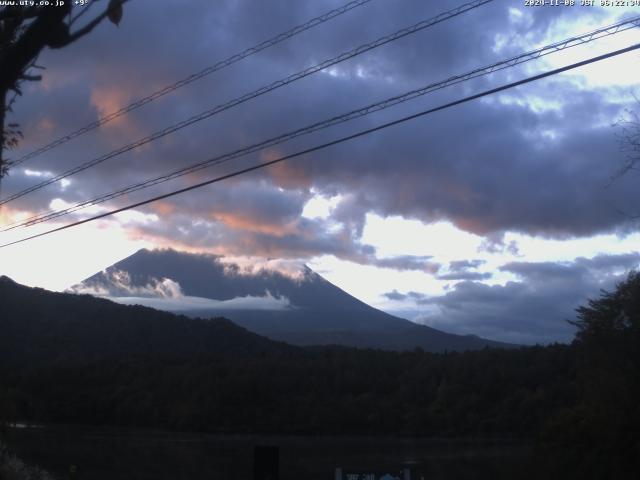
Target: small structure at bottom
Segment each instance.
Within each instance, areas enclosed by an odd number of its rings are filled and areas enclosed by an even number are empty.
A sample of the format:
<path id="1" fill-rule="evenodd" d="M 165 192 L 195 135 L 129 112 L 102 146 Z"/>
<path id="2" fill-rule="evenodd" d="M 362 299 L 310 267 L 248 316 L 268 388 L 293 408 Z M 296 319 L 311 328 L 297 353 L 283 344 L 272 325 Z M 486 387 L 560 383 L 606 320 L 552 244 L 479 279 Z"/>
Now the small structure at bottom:
<path id="1" fill-rule="evenodd" d="M 346 469 L 339 467 L 335 469 L 335 480 L 411 480 L 411 471 L 407 468 L 403 468 L 396 470 L 392 469 L 384 471 L 360 469 Z"/>
<path id="2" fill-rule="evenodd" d="M 279 480 L 279 448 L 276 446 L 255 446 L 254 451 L 254 480 Z"/>

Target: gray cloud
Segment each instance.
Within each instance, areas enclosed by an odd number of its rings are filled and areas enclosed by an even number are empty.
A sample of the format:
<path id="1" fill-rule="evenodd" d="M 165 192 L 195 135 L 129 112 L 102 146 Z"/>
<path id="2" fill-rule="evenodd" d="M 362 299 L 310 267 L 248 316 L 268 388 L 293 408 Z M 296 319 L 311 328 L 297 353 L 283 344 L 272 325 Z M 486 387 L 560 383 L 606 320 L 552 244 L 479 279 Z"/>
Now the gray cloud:
<path id="1" fill-rule="evenodd" d="M 426 297 L 426 295 L 422 293 L 419 292 L 409 291 L 407 295 L 409 297 L 418 301 L 421 301 L 425 299 Z"/>
<path id="2" fill-rule="evenodd" d="M 428 296 L 422 293 L 413 291 L 409 291 L 405 294 L 401 293 L 394 289 L 393 291 L 384 293 L 382 296 L 390 300 L 397 301 L 412 300 L 418 305 L 426 303 L 430 301 Z"/>
<path id="3" fill-rule="evenodd" d="M 378 267 L 395 269 L 400 271 L 413 270 L 421 270 L 430 273 L 434 273 L 438 271 L 440 267 L 440 265 L 429 260 L 432 256 L 420 256 L 405 255 L 393 257 L 372 259 L 372 263 Z"/>
<path id="4" fill-rule="evenodd" d="M 450 273 L 446 274 L 436 276 L 440 280 L 486 280 L 491 278 L 492 274 L 488 272 L 480 273 L 482 272 L 471 272 L 465 271 L 463 272 Z"/>
<path id="5" fill-rule="evenodd" d="M 573 309 L 603 288 L 610 288 L 625 271 L 638 265 L 638 255 L 604 255 L 562 263 L 511 262 L 500 269 L 519 278 L 502 286 L 483 285 L 491 274 L 479 271 L 482 261 L 470 259 L 439 266 L 437 258 L 404 255 L 381 258 L 375 248 L 361 241 L 367 213 L 428 221 L 449 220 L 461 229 L 484 236 L 484 251 L 519 255 L 517 243 L 505 241 L 504 231 L 567 239 L 611 232 L 625 234 L 637 230 L 637 224 L 617 212 L 640 204 L 636 178 L 624 177 L 611 188 L 604 188 L 624 158 L 610 123 L 620 116 L 626 91 L 607 88 L 583 88 L 560 76 L 494 97 L 448 110 L 275 167 L 145 207 L 142 212 L 158 215 L 158 221 L 129 225 L 130 231 L 163 246 L 205 250 L 228 255 L 248 255 L 303 260 L 323 254 L 383 268 L 424 271 L 456 283 L 442 297 L 432 298 L 418 292 L 386 292 L 386 299 L 407 302 L 426 324 L 449 331 L 523 343 L 570 340 L 573 332 L 564 320 L 573 318 Z M 78 202 L 185 166 L 518 53 L 539 43 L 561 22 L 582 17 L 597 21 L 602 14 L 587 8 L 522 8 L 531 21 L 512 22 L 509 10 L 522 7 L 510 0 L 499 1 L 338 66 L 331 76 L 327 71 L 245 104 L 74 177 L 68 187 L 51 186 L 9 205 L 32 212 L 47 210 L 52 199 Z M 26 137 L 20 149 L 10 154 L 14 158 L 135 99 L 338 5 L 344 0 L 311 2 L 234 0 L 196 0 L 179 5 L 161 0 L 154 2 L 128 2 L 120 29 L 105 22 L 94 34 L 68 48 L 44 53 L 39 62 L 47 67 L 42 84 L 28 84 L 11 120 L 20 121 Z M 429 2 L 406 0 L 401 5 L 379 0 L 193 84 L 122 119 L 23 165 L 30 170 L 58 173 L 174 123 L 379 36 L 458 5 L 460 1 Z M 528 74 L 522 67 L 461 85 L 366 118 L 119 199 L 107 205 L 120 206 L 348 134 L 500 84 Z M 313 191 L 342 198 L 328 219 L 308 219 L 300 216 Z M 3 183 L 3 194 L 19 191 L 36 182 L 17 168 Z M 505 43 L 495 52 L 497 34 Z M 539 110 L 539 104 L 560 107 Z"/>
<path id="6" fill-rule="evenodd" d="M 449 263 L 448 270 L 457 272 L 464 271 L 470 269 L 474 269 L 479 267 L 486 263 L 486 260 L 477 259 L 472 260 L 465 260 L 453 261 Z"/>
<path id="7" fill-rule="evenodd" d="M 422 315 L 419 320 L 433 327 L 457 333 L 466 334 L 474 333 L 488 338 L 519 343 L 546 343 L 560 340 L 568 342 L 573 338 L 574 329 L 567 321 L 575 318 L 574 310 L 591 298 L 597 297 L 601 289 L 609 290 L 631 270 L 640 265 L 640 253 L 619 255 L 599 255 L 591 259 L 579 258 L 572 262 L 513 262 L 503 266 L 501 270 L 517 274 L 521 281 L 491 286 L 468 280 L 457 284 L 450 292 L 440 297 L 433 297 L 422 302 L 434 309 L 432 313 Z"/>
<path id="8" fill-rule="evenodd" d="M 448 273 L 440 274 L 436 277 L 440 280 L 485 280 L 491 278 L 492 274 L 488 272 L 484 272 L 470 271 L 476 269 L 486 263 L 484 260 L 477 259 L 473 260 L 469 260 L 453 261 L 448 264 Z"/>
<path id="9" fill-rule="evenodd" d="M 393 291 L 384 293 L 383 296 L 388 299 L 390 300 L 399 301 L 407 299 L 407 295 L 401 293 L 394 289 Z"/>
<path id="10" fill-rule="evenodd" d="M 611 189 L 604 188 L 622 156 L 609 122 L 616 119 L 622 106 L 609 98 L 613 92 L 599 87 L 586 92 L 558 77 L 507 94 L 521 103 L 505 103 L 494 100 L 465 105 L 253 175 L 165 201 L 161 224 L 141 225 L 137 231 L 161 242 L 208 248 L 220 247 L 237 253 L 305 257 L 323 253 L 389 268 L 436 271 L 438 266 L 423 258 L 380 258 L 360 240 L 367 213 L 398 215 L 425 221 L 450 220 L 462 229 L 485 236 L 487 250 L 517 252 L 517 246 L 500 243 L 505 230 L 562 238 L 636 229 L 617 209 L 640 203 L 640 189 L 626 178 Z M 533 44 L 542 39 L 556 23 L 575 15 L 594 18 L 591 9 L 527 9 L 531 23 L 513 23 L 508 10 L 520 6 L 502 0 L 339 66 L 336 76 L 320 74 L 246 104 L 72 178 L 73 183 L 63 191 L 56 185 L 14 203 L 16 209 L 46 210 L 52 197 L 73 203 L 231 150 L 519 52 L 518 38 L 526 34 Z M 120 29 L 105 23 L 94 34 L 66 49 L 45 53 L 39 62 L 48 67 L 43 84 L 31 84 L 16 106 L 15 119 L 23 125 L 26 138 L 21 150 L 11 153 L 14 157 L 96 118 L 101 109 L 108 111 L 342 3 L 337 0 L 314 2 L 227 0 L 215 4 L 202 0 L 175 7 L 175 2 L 156 2 L 153 9 L 143 2 L 130 2 Z M 459 4 L 454 0 L 434 3 L 411 0 L 398 9 L 380 0 L 193 84 L 120 120 L 23 165 L 31 169 L 59 172 L 147 134 L 345 50 Z M 504 81 L 507 74 L 499 73 L 370 117 L 225 165 L 111 203 L 118 206 L 282 154 L 383 122 Z M 313 189 L 322 193 L 344 195 L 329 221 L 301 219 L 300 214 Z M 16 170 L 2 186 L 5 193 L 21 190 L 34 181 Z M 536 111 L 528 100 L 531 93 L 562 104 L 561 110 Z M 452 280 L 480 280 L 484 274 L 452 270 L 442 274 Z M 493 51 L 497 33 L 510 40 L 499 53 Z M 552 125 L 557 138 L 542 135 Z M 144 210 L 159 213 L 156 205 Z M 512 74 L 524 77 L 522 68 Z"/>

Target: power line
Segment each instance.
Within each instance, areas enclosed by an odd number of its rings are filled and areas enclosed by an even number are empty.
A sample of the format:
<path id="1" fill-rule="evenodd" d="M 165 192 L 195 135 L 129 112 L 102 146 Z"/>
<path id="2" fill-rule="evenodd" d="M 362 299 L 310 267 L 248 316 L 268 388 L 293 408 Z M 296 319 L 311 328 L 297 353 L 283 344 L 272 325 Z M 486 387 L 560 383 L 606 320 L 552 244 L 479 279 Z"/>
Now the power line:
<path id="1" fill-rule="evenodd" d="M 513 82 L 426 110 L 346 136 L 291 154 L 283 156 L 273 160 L 258 164 L 187 187 L 164 194 L 85 219 L 15 241 L 0 245 L 3 248 L 64 230 L 148 204 L 216 183 L 298 157 L 361 137 L 412 120 L 483 97 L 535 81 L 570 70 L 632 51 L 640 48 L 640 43 L 579 62 Z"/>
<path id="2" fill-rule="evenodd" d="M 31 217 L 23 221 L 10 224 L 0 231 L 4 232 L 15 228 L 33 225 L 57 218 L 94 205 L 140 190 L 241 157 L 260 150 L 280 144 L 300 136 L 305 135 L 373 113 L 449 86 L 511 67 L 571 47 L 584 44 L 640 25 L 640 15 L 578 36 L 573 37 L 482 67 L 446 79 L 384 100 L 269 139 L 174 171 L 161 176 L 132 185 L 119 190 L 102 195 L 67 208 Z"/>
<path id="3" fill-rule="evenodd" d="M 307 134 L 372 113 L 409 100 L 421 95 L 483 75 L 504 69 L 567 48 L 578 45 L 637 26 L 640 21 L 640 17 L 636 17 L 546 46 L 490 65 L 473 70 L 464 74 L 451 77 L 441 82 L 434 83 L 420 89 L 410 91 L 406 93 L 347 113 L 279 136 L 230 153 L 219 156 L 147 181 L 132 185 L 120 190 L 103 195 L 68 208 L 32 217 L 15 226 L 17 222 L 0 231 L 5 231 L 22 226 L 28 226 L 62 216 L 95 204 L 101 203 L 190 173 L 249 154 L 261 149 L 279 144 L 301 135 Z"/>
<path id="4" fill-rule="evenodd" d="M 342 62 L 384 45 L 432 26 L 493 1 L 494 0 L 476 0 L 462 5 L 378 39 L 367 44 L 362 45 L 339 55 L 253 91 L 242 96 L 203 112 L 111 152 L 84 163 L 67 171 L 0 200 L 0 206 L 68 177 L 86 170 L 117 156 L 163 137 L 262 95 L 287 85 Z"/>
<path id="5" fill-rule="evenodd" d="M 10 166 L 14 167 L 22 163 L 99 127 L 115 119 L 139 108 L 193 82 L 260 52 L 303 32 L 368 3 L 373 0 L 354 0 L 340 7 L 325 13 L 287 31 L 279 34 L 259 44 L 244 50 L 216 63 L 215 64 L 152 93 L 118 110 L 104 116 L 95 121 L 90 123 L 79 129 L 69 133 L 11 162 Z"/>

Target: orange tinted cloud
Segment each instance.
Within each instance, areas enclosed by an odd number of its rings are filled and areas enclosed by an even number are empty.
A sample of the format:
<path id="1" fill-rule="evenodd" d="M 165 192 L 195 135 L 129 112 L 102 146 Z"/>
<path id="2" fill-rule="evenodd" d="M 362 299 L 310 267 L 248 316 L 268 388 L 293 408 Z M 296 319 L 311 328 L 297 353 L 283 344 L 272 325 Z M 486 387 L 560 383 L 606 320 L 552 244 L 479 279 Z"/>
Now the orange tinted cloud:
<path id="1" fill-rule="evenodd" d="M 485 235 L 491 232 L 491 225 L 487 224 L 486 219 L 477 218 L 469 216 L 465 217 L 459 216 L 461 217 L 453 217 L 451 221 L 454 225 L 463 231 L 478 235 Z"/>
<path id="2" fill-rule="evenodd" d="M 105 87 L 94 87 L 91 92 L 91 103 L 96 109 L 101 117 L 114 112 L 128 104 L 131 99 L 131 93 L 121 88 L 114 86 L 107 86 Z M 116 124 L 124 121 L 126 117 L 121 117 L 111 122 Z"/>
<path id="3" fill-rule="evenodd" d="M 307 172 L 298 164 L 284 161 L 268 167 L 268 174 L 274 181 L 277 186 L 288 189 L 301 188 L 309 189 L 312 185 L 311 179 Z M 275 149 L 269 149 L 261 154 L 261 161 L 267 162 L 282 157 L 284 153 Z"/>
<path id="4" fill-rule="evenodd" d="M 35 126 L 36 130 L 41 132 L 48 133 L 47 134 L 53 130 L 56 126 L 55 122 L 50 118 L 48 117 L 44 117 L 38 121 Z"/>
<path id="5" fill-rule="evenodd" d="M 282 237 L 296 232 L 295 226 L 291 223 L 280 225 L 265 222 L 260 219 L 246 215 L 240 215 L 223 212 L 217 212 L 211 215 L 216 220 L 224 224 L 225 226 L 234 230 L 240 230 L 271 235 L 277 237 Z"/>
<path id="6" fill-rule="evenodd" d="M 0 206 L 0 228 L 7 226 L 12 223 L 22 221 L 32 216 L 36 213 L 32 211 L 19 210 L 13 209 L 7 206 Z"/>
<path id="7" fill-rule="evenodd" d="M 175 213 L 177 209 L 176 205 L 166 202 L 158 201 L 150 205 L 154 212 L 161 216 L 169 216 Z"/>
<path id="8" fill-rule="evenodd" d="M 128 105 L 134 97 L 134 92 L 118 86 L 97 86 L 92 88 L 91 92 L 90 103 L 97 111 L 99 118 L 113 113 Z M 123 141 L 130 141 L 146 135 L 145 130 L 128 115 L 123 115 L 112 120 L 104 125 L 105 132 L 112 133 L 111 139 L 115 145 L 122 145 Z"/>
<path id="9" fill-rule="evenodd" d="M 19 126 L 24 135 L 19 142 L 19 147 L 23 149 L 31 149 L 42 146 L 42 144 L 50 140 L 55 133 L 56 124 L 52 118 L 45 116 L 38 119 L 32 119 L 32 121 L 27 121 Z"/>
<path id="10" fill-rule="evenodd" d="M 154 233 L 142 227 L 131 227 L 127 229 L 127 235 L 130 240 L 139 241 L 145 241 L 150 243 L 154 248 L 161 249 L 172 249 L 189 253 L 204 253 L 216 255 L 226 255 L 235 252 L 226 245 L 219 244 L 213 247 L 204 245 L 200 245 L 192 240 L 183 241 L 168 237 L 164 234 L 160 233 Z"/>

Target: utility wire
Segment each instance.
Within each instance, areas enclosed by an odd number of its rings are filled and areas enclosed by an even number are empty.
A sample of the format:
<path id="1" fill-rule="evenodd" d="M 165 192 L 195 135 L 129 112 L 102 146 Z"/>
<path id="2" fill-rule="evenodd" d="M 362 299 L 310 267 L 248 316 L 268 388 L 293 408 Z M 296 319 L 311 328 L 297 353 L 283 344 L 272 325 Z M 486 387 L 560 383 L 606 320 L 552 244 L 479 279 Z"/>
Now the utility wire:
<path id="1" fill-rule="evenodd" d="M 432 26 L 493 1 L 494 0 L 475 0 L 400 30 L 392 34 L 387 35 L 367 44 L 362 45 L 339 55 L 253 91 L 242 96 L 203 112 L 104 155 L 84 163 L 67 171 L 0 200 L 0 206 L 68 177 L 93 167 L 119 155 L 161 138 L 196 123 L 262 95 L 290 84 L 320 71 L 369 51 Z"/>
<path id="2" fill-rule="evenodd" d="M 64 230 L 148 204 L 184 193 L 231 178 L 244 174 L 336 145 L 421 117 L 474 100 L 548 77 L 583 66 L 636 50 L 640 48 L 640 43 L 631 46 L 578 62 L 488 90 L 414 114 L 407 116 L 328 142 L 269 161 L 255 165 L 193 185 L 107 212 L 15 241 L 0 245 L 3 248 Z"/>
<path id="3" fill-rule="evenodd" d="M 190 84 L 202 78 L 273 46 L 278 44 L 296 35 L 328 21 L 358 7 L 366 4 L 373 0 L 354 0 L 340 7 L 325 13 L 287 31 L 279 34 L 261 43 L 229 57 L 161 89 L 126 106 L 59 138 L 11 162 L 10 166 L 14 167 L 22 163 L 99 127 L 113 120 L 139 108 L 182 87 Z"/>
<path id="4" fill-rule="evenodd" d="M 211 167 L 290 140 L 294 138 L 359 118 L 449 86 L 511 67 L 571 47 L 584 44 L 640 25 L 640 15 L 578 36 L 573 37 L 482 67 L 473 70 L 387 99 L 269 139 L 174 171 L 158 177 L 134 184 L 119 190 L 102 195 L 67 208 L 38 215 L 7 225 L 0 232 L 33 225 L 57 218 L 91 206 L 189 174 Z"/>

